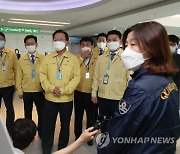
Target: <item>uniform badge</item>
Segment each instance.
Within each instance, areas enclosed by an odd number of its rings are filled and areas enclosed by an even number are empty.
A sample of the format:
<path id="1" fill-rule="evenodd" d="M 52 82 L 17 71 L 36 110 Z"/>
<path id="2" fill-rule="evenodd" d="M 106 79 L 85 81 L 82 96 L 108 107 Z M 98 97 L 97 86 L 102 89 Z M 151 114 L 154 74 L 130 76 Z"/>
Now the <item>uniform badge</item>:
<path id="1" fill-rule="evenodd" d="M 128 103 L 123 100 L 122 99 L 119 103 L 119 110 L 120 114 L 124 114 L 127 113 L 131 106 L 132 105 Z"/>

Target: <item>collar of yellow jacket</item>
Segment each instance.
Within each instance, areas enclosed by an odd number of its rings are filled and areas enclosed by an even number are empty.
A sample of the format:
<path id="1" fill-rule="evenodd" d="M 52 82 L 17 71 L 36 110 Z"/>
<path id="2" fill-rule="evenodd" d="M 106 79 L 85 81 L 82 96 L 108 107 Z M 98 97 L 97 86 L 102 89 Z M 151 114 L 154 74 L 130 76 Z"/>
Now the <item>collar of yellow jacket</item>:
<path id="1" fill-rule="evenodd" d="M 120 56 L 121 56 L 121 55 L 123 51 L 124 50 L 120 49 L 118 50 L 118 54 L 116 55 Z M 106 52 L 108 53 L 104 53 L 106 57 L 110 55 L 110 52 Z"/>
<path id="2" fill-rule="evenodd" d="M 55 51 L 54 50 L 51 54 L 52 57 L 54 58 L 58 56 L 58 53 Z M 66 50 L 63 55 L 64 57 L 68 58 L 69 56 L 69 51 Z"/>
<path id="3" fill-rule="evenodd" d="M 28 58 L 29 54 L 27 52 L 24 57 L 24 60 L 29 60 L 29 56 Z M 36 58 L 39 58 L 39 54 L 40 55 L 36 50 Z"/>
<path id="4" fill-rule="evenodd" d="M 5 47 L 4 46 L 3 52 L 7 53 L 12 52 L 11 50 Z"/>

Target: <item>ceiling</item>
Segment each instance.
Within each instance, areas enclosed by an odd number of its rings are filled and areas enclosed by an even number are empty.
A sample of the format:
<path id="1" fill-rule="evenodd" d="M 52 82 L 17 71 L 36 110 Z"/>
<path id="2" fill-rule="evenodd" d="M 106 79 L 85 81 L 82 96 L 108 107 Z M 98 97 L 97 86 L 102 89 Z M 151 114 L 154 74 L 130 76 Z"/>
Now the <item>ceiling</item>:
<path id="1" fill-rule="evenodd" d="M 0 25 L 8 26 L 27 27 L 40 28 L 42 33 L 51 33 L 58 29 L 62 29 L 68 32 L 72 36 L 91 36 L 103 32 L 108 32 L 109 30 L 116 29 L 122 32 L 128 27 L 135 23 L 152 20 L 155 20 L 163 24 L 167 29 L 169 33 L 173 33 L 180 36 L 180 16 L 170 17 L 171 16 L 180 14 L 180 0 L 75 0 L 57 0 L 33 0 L 29 1 L 19 0 L 0 0 L 0 6 L 4 8 L 0 8 Z M 64 24 L 64 26 L 50 26 L 19 24 L 12 23 L 8 23 L 10 18 L 47 21 L 56 22 L 60 22 L 71 23 L 69 24 Z M 62 5 L 57 3 L 61 3 L 63 6 L 67 3 L 68 5 L 66 10 L 64 7 L 59 9 L 58 11 L 57 7 Z M 29 9 L 25 11 L 22 9 L 28 6 L 33 6 L 32 11 Z M 11 4 L 6 6 L 11 6 L 11 8 L 6 8 L 5 4 L 9 3 Z M 98 1 L 94 5 L 87 2 L 92 2 Z M 46 9 L 40 11 L 40 8 L 45 8 L 46 5 Z M 12 9 L 12 5 L 17 6 Z M 78 8 L 73 8 L 72 5 L 73 5 Z M 18 4 L 21 7 L 17 7 Z M 54 3 L 52 6 L 52 1 Z M 77 3 L 79 7 L 77 7 Z"/>

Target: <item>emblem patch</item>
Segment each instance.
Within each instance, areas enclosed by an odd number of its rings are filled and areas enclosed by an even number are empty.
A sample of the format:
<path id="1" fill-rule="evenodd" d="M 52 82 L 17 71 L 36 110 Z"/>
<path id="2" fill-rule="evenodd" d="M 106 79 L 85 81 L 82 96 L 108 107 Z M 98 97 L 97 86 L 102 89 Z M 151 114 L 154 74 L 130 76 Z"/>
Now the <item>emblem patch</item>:
<path id="1" fill-rule="evenodd" d="M 132 105 L 128 103 L 123 100 L 120 100 L 119 105 L 119 110 L 120 114 L 124 114 L 127 113 L 128 109 L 129 110 L 131 106 Z"/>

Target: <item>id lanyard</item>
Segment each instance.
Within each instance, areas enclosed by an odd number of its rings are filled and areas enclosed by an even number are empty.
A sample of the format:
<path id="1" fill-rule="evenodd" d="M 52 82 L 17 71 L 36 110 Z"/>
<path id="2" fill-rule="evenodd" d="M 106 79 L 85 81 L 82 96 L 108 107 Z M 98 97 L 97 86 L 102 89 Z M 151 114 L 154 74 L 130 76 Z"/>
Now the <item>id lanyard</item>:
<path id="1" fill-rule="evenodd" d="M 1 63 L 2 61 L 2 69 L 1 67 L 2 71 L 6 71 L 6 67 L 5 64 L 7 55 L 6 51 L 5 53 L 6 54 L 3 60 L 1 56 L 0 59 Z"/>
<path id="2" fill-rule="evenodd" d="M 90 78 L 89 67 L 89 66 L 91 59 L 92 56 L 90 56 L 88 63 L 86 65 L 86 71 L 85 78 L 88 79 Z"/>
<path id="3" fill-rule="evenodd" d="M 108 84 L 109 78 L 109 74 L 108 74 L 110 69 L 112 65 L 111 55 L 109 55 L 109 58 L 107 66 L 106 73 L 104 76 L 103 80 L 103 84 Z M 117 52 L 116 56 L 118 54 Z"/>
<path id="4" fill-rule="evenodd" d="M 57 76 L 56 74 L 57 80 L 61 80 L 62 78 L 62 74 L 60 69 L 65 57 L 63 56 L 62 60 L 61 61 L 59 65 L 58 60 L 57 56 L 56 58 L 57 67 L 58 71 L 57 69 Z"/>
<path id="5" fill-rule="evenodd" d="M 35 71 L 36 65 L 32 63 L 32 61 L 30 59 L 28 54 L 27 53 L 28 57 L 32 71 L 32 78 L 36 78 L 36 72 Z"/>
<path id="6" fill-rule="evenodd" d="M 106 71 L 106 75 L 110 76 L 108 74 L 108 73 L 112 65 L 111 56 L 110 54 L 109 57 L 109 58 Z"/>

